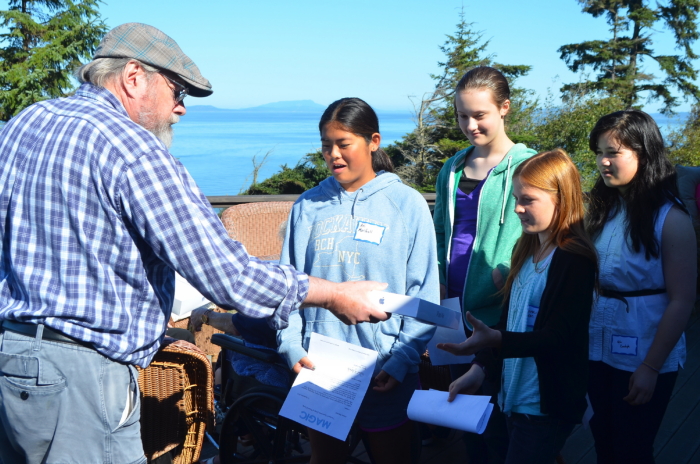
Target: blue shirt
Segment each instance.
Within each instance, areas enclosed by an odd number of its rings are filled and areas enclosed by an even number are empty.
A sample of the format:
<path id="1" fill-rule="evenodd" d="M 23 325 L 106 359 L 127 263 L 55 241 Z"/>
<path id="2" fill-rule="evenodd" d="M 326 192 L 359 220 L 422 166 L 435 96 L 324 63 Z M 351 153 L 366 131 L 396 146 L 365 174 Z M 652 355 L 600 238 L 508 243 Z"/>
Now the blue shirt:
<path id="1" fill-rule="evenodd" d="M 539 309 L 542 295 L 546 286 L 549 267 L 554 253 L 553 249 L 549 255 L 535 265 L 532 257 L 528 257 L 514 280 L 511 291 L 507 324 L 507 330 L 511 332 L 532 332 Z M 535 361 L 533 357 L 511 358 L 504 359 L 503 366 L 502 386 L 499 400 L 502 411 L 510 416 L 511 412 L 524 414 L 541 415 L 540 404 L 539 378 Z"/>
<path id="2" fill-rule="evenodd" d="M 248 256 L 242 245 L 230 239 L 221 223 L 187 171 L 155 136 L 131 120 L 113 93 L 84 83 L 72 97 L 36 103 L 11 120 L 0 132 L 0 240 L 2 248 L 0 263 L 0 318 L 43 324 L 92 345 L 111 360 L 147 366 L 161 343 L 173 303 L 175 269 L 210 300 L 227 309 L 236 309 L 252 317 L 274 316 L 269 323 L 277 329 L 286 326 L 290 310 L 298 307 L 308 293 L 308 277 L 289 266 L 270 265 Z"/>
<path id="3" fill-rule="evenodd" d="M 659 325 L 669 303 L 668 293 L 626 298 L 628 305 L 617 299 L 601 296 L 594 299 L 589 326 L 589 360 L 601 361 L 616 369 L 632 372 L 643 362 L 656 336 Z M 624 292 L 637 290 L 666 288 L 661 248 L 658 257 L 646 260 L 645 251 L 635 252 L 629 235 L 626 231 L 627 226 L 626 211 L 621 207 L 606 223 L 594 243 L 599 257 L 599 279 L 601 288 L 610 289 Z M 660 368 L 661 373 L 675 372 L 682 368 L 686 359 L 686 335 L 682 334 Z M 673 203 L 667 202 L 657 213 L 654 226 L 654 237 L 661 246 L 663 226 Z"/>

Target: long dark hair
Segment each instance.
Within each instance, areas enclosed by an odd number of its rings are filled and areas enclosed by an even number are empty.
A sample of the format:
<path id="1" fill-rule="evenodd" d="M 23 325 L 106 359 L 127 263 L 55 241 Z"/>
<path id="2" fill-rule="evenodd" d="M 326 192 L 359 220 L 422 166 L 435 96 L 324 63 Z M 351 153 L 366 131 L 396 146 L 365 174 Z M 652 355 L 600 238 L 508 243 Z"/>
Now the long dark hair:
<path id="1" fill-rule="evenodd" d="M 510 272 L 502 291 L 508 303 L 514 280 L 528 258 L 534 256 L 538 250 L 552 244 L 566 251 L 584 256 L 597 265 L 597 254 L 593 244 L 585 230 L 584 223 L 585 211 L 579 171 L 564 150 L 556 149 L 551 151 L 540 153 L 522 162 L 514 171 L 513 179 L 518 179 L 520 183 L 544 191 L 550 195 L 555 205 L 555 210 L 550 226 L 550 237 L 548 243 L 540 243 L 538 234 L 522 233 L 513 250 Z"/>
<path id="2" fill-rule="evenodd" d="M 341 126 L 343 129 L 356 135 L 364 138 L 367 143 L 371 142 L 373 134 L 379 133 L 379 125 L 378 118 L 374 110 L 364 101 L 358 98 L 343 98 L 334 102 L 327 107 L 322 116 L 319 123 L 319 131 L 322 133 L 325 126 L 330 123 L 335 123 Z M 388 155 L 379 147 L 377 150 L 372 152 L 372 167 L 374 172 L 384 171 L 389 172 L 394 172 L 394 167 L 392 162 Z"/>
<path id="3" fill-rule="evenodd" d="M 638 160 L 638 169 L 623 195 L 617 188 L 607 187 L 600 175 L 591 191 L 589 201 L 587 228 L 590 235 L 595 238 L 601 231 L 605 223 L 624 203 L 626 214 L 626 232 L 631 238 L 634 251 L 639 252 L 644 248 L 646 260 L 659 257 L 660 245 L 654 235 L 654 226 L 659 209 L 669 200 L 674 201 L 679 197 L 676 181 L 675 169 L 667 157 L 663 139 L 658 127 L 650 115 L 638 110 L 625 110 L 603 116 L 596 124 L 590 135 L 589 148 L 597 154 L 599 138 L 606 134 L 618 143 L 635 152 Z"/>

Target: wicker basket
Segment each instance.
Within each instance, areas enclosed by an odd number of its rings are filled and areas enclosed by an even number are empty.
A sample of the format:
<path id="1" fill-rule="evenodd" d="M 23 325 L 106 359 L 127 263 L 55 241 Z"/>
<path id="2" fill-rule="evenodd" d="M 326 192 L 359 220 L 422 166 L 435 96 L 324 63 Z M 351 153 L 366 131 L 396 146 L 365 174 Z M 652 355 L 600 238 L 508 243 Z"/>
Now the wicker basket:
<path id="1" fill-rule="evenodd" d="M 145 455 L 150 461 L 170 451 L 175 464 L 189 464 L 198 461 L 206 430 L 214 429 L 213 382 L 211 365 L 206 356 L 198 352 L 172 344 L 161 349 L 147 368 L 140 371 L 139 384 L 141 391 L 141 432 Z"/>

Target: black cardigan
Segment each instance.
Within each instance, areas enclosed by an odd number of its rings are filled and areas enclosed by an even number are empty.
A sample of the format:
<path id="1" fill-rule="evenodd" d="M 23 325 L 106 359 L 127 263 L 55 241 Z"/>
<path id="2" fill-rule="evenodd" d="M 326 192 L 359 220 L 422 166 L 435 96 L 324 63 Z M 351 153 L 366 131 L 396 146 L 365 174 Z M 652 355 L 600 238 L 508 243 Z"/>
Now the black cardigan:
<path id="1" fill-rule="evenodd" d="M 502 332 L 501 348 L 481 350 L 476 356 L 476 361 L 484 365 L 489 378 L 501 385 L 502 362 L 503 358 L 534 357 L 539 379 L 541 413 L 569 422 L 580 423 L 587 406 L 585 398 L 588 378 L 588 331 L 596 274 L 595 264 L 589 258 L 557 248 L 552 258 L 539 310 L 532 332 L 509 332 L 505 330 L 508 317 L 508 308 L 504 308 L 499 323 L 494 327 Z"/>

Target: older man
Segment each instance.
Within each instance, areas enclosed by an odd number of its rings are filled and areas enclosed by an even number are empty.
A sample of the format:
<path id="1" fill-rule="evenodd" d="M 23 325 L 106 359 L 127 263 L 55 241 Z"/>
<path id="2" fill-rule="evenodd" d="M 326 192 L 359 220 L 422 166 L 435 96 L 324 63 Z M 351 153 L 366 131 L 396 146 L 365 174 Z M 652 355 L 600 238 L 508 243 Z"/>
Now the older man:
<path id="1" fill-rule="evenodd" d="M 132 463 L 145 462 L 140 439 L 138 390 L 134 365 L 147 366 L 160 345 L 173 302 L 175 269 L 216 304 L 255 317 L 270 317 L 272 327 L 285 327 L 289 313 L 303 303 L 327 307 L 346 323 L 386 319 L 386 314 L 372 307 L 366 292 L 383 286 L 372 282 L 337 284 L 306 276 L 289 266 L 270 266 L 248 256 L 240 244 L 231 240 L 185 168 L 167 152 L 174 124 L 186 113 L 183 98 L 187 95 L 202 97 L 212 94 L 210 83 L 170 37 L 150 26 L 129 22 L 107 33 L 91 61 L 76 73 L 82 85 L 72 97 L 36 103 L 9 122 L 0 133 L 0 320 L 0 460 L 6 464 L 20 462 Z"/>

